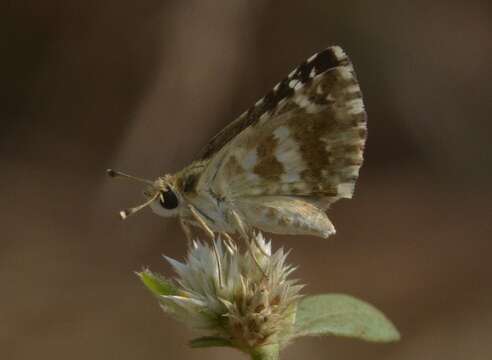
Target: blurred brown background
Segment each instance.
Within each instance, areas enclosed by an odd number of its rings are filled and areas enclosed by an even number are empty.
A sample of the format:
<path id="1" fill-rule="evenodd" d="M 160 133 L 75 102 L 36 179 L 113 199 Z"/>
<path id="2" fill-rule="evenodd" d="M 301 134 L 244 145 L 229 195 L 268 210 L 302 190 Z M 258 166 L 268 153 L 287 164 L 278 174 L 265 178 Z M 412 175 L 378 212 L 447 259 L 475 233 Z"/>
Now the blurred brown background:
<path id="1" fill-rule="evenodd" d="M 490 154 L 492 123 L 491 47 L 492 11 L 490 1 L 257 1 L 253 0 L 189 1 L 94 1 L 2 1 L 0 12 L 0 156 L 1 166 L 0 187 L 2 235 L 0 245 L 0 359 L 245 359 L 243 355 L 227 349 L 191 350 L 186 346 L 193 333 L 163 315 L 154 300 L 131 272 L 146 266 L 170 276 L 170 268 L 160 257 L 162 253 L 181 258 L 186 248 L 177 222 L 156 217 L 148 211 L 125 222 L 117 220 L 118 209 L 141 202 L 140 188 L 123 182 L 110 182 L 103 171 L 111 166 L 150 178 L 183 168 L 212 135 L 259 98 L 303 59 L 331 44 L 339 44 L 352 56 L 364 92 L 369 116 L 369 138 L 367 154 L 354 200 L 337 203 L 329 213 L 339 233 L 327 241 L 313 238 L 276 237 L 275 245 L 295 248 L 289 259 L 301 266 L 296 275 L 309 284 L 306 293 L 345 292 L 376 304 L 398 325 L 403 337 L 399 344 L 378 345 L 333 338 L 299 340 L 284 353 L 282 359 L 487 359 L 492 352 L 491 222 L 492 162 Z"/>

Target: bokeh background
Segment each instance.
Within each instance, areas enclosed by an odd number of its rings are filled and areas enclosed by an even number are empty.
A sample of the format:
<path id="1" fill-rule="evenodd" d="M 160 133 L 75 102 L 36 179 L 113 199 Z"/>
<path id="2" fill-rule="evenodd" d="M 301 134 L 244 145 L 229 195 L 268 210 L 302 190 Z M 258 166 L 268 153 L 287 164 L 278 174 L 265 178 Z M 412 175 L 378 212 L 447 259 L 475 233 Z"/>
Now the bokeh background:
<path id="1" fill-rule="evenodd" d="M 492 8 L 490 1 L 288 1 L 222 0 L 213 1 L 111 0 L 63 1 L 3 0 L 0 13 L 0 215 L 2 230 L 0 245 L 0 359 L 244 359 L 244 355 L 228 349 L 191 350 L 186 346 L 193 333 L 163 315 L 152 297 L 132 272 L 146 266 L 171 276 L 171 269 L 161 258 L 162 253 L 181 259 L 186 244 L 176 221 L 159 218 L 147 211 L 123 223 L 117 217 L 118 209 L 141 202 L 140 187 L 107 179 L 103 170 L 114 167 L 149 178 L 178 170 L 189 163 L 210 137 L 258 99 L 303 59 L 331 44 L 339 44 L 351 55 L 361 83 L 369 116 L 369 137 L 366 156 L 354 200 L 338 202 L 329 213 L 339 232 L 331 239 L 275 237 L 275 245 L 294 249 L 289 260 L 300 265 L 297 276 L 307 283 L 306 293 L 343 292 L 365 299 L 383 310 L 402 331 L 400 344 L 377 345 L 335 338 L 302 339 L 285 351 L 282 359 L 487 359 L 492 352 L 491 220 L 492 46 Z"/>

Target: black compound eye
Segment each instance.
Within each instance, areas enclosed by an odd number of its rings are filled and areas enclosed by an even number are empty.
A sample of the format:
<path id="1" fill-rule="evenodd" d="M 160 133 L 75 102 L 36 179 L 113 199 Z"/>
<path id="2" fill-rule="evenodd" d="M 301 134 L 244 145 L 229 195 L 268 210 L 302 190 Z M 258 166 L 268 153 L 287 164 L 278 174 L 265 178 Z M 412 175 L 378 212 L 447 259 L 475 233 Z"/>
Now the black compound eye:
<path id="1" fill-rule="evenodd" d="M 159 197 L 159 201 L 162 207 L 169 210 L 177 208 L 179 203 L 178 199 L 176 195 L 172 190 L 168 188 L 166 191 L 162 191 L 160 196 Z"/>

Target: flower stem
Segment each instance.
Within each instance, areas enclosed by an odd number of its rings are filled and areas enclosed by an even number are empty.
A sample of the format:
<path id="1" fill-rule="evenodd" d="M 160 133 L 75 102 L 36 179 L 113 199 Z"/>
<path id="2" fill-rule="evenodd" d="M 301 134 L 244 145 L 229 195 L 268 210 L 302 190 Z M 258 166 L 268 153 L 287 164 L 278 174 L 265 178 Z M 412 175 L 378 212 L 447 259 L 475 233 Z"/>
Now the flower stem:
<path id="1" fill-rule="evenodd" d="M 265 346 L 254 349 L 251 353 L 251 359 L 254 360 L 278 360 L 279 358 L 279 345 L 277 344 L 272 344 Z"/>

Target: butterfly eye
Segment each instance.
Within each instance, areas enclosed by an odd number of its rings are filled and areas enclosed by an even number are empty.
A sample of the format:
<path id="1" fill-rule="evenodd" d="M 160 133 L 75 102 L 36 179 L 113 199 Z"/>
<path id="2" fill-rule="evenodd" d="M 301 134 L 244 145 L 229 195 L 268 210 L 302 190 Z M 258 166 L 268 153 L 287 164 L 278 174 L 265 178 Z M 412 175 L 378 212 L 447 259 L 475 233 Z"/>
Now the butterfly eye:
<path id="1" fill-rule="evenodd" d="M 162 207 L 166 209 L 171 210 L 177 208 L 179 203 L 178 199 L 176 195 L 172 190 L 168 188 L 166 191 L 162 191 L 159 197 L 159 201 Z"/>

